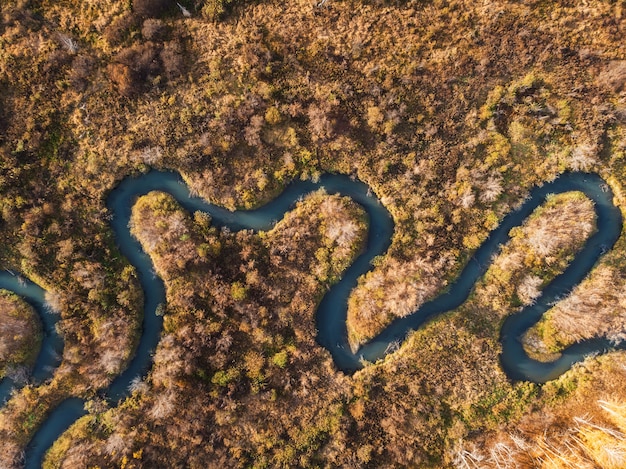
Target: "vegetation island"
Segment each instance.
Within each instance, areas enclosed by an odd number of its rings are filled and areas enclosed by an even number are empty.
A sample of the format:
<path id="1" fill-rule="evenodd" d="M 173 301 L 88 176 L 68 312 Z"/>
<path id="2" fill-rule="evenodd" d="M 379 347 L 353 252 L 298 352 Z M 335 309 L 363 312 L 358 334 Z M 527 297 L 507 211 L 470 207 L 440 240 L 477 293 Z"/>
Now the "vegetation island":
<path id="1" fill-rule="evenodd" d="M 64 342 L 60 363 L 43 382 L 28 378 L 42 344 L 41 319 L 22 297 L 0 289 L 0 378 L 20 382 L 0 405 L 0 468 L 22 468 L 33 438 L 61 403 L 72 397 L 84 400 L 85 414 L 57 437 L 41 462 L 45 468 L 546 468 L 626 468 L 626 351 L 617 349 L 588 356 L 561 375 L 542 384 L 509 378 L 501 364 L 501 328 L 506 318 L 537 302 L 544 287 L 564 272 L 599 226 L 593 202 L 580 190 L 551 195 L 509 236 L 462 306 L 429 320 L 381 360 L 351 374 L 342 372 L 317 340 L 316 310 L 323 297 L 367 247 L 371 221 L 355 200 L 319 189 L 300 199 L 271 229 L 230 231 L 201 211 L 189 212 L 168 192 L 152 191 L 133 202 L 128 227 L 164 283 L 167 300 L 156 309 L 164 324 L 148 372 L 132 379 L 126 397 L 112 404 L 104 392 L 132 361 L 142 334 L 144 295 L 136 267 L 122 254 L 111 227 L 107 197 L 123 180 L 157 170 L 178 171 L 193 195 L 233 211 L 254 209 L 274 199 L 293 181 L 316 181 L 326 173 L 343 174 L 366 184 L 390 214 L 395 226 L 390 245 L 349 295 L 346 325 L 349 346 L 353 351 L 446 290 L 505 216 L 524 203 L 532 189 L 569 172 L 597 173 L 605 180 L 615 205 L 626 216 L 626 0 L 553 1 L 379 0 L 149 0 L 113 1 L 3 0 L 0 6 L 0 267 L 41 285 Z M 626 337 L 626 234 L 622 233 L 591 272 L 521 337 L 525 352 L 539 362 L 551 362 L 572 344 L 591 339 L 606 339 L 618 346 Z"/>

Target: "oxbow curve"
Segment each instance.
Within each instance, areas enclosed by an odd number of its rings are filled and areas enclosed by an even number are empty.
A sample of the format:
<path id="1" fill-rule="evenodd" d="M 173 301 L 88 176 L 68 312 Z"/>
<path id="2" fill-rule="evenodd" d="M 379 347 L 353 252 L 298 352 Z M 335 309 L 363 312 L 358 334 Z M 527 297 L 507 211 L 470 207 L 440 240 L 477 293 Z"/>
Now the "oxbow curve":
<path id="1" fill-rule="evenodd" d="M 589 353 L 600 353 L 612 348 L 606 340 L 588 340 L 565 349 L 559 359 L 549 363 L 536 362 L 527 356 L 520 341 L 521 335 L 541 318 L 551 305 L 582 281 L 602 255 L 613 247 L 622 231 L 622 213 L 613 203 L 613 194 L 604 180 L 596 174 L 565 173 L 554 181 L 534 188 L 523 205 L 506 216 L 477 250 L 457 278 L 446 291 L 408 316 L 394 321 L 377 336 L 353 353 L 348 345 L 346 325 L 347 300 L 359 277 L 372 269 L 372 259 L 385 253 L 391 242 L 394 226 L 391 216 L 365 184 L 342 175 L 325 174 L 316 182 L 300 180 L 289 185 L 276 199 L 256 210 L 231 212 L 192 195 L 178 173 L 152 170 L 140 176 L 125 178 L 107 197 L 107 206 L 112 215 L 111 224 L 120 251 L 137 270 L 144 297 L 143 332 L 134 357 L 124 372 L 117 377 L 104 393 L 109 402 L 116 404 L 127 395 L 131 380 L 147 373 L 151 364 L 151 356 L 159 341 L 162 319 L 156 313 L 157 307 L 166 301 L 164 285 L 161 279 L 152 275 L 153 264 L 128 229 L 132 206 L 137 198 L 152 191 L 162 191 L 171 194 L 188 212 L 203 211 L 209 213 L 214 225 L 228 227 L 232 232 L 243 229 L 268 230 L 303 196 L 322 187 L 330 194 L 340 194 L 349 197 L 362 206 L 369 216 L 369 231 L 366 249 L 347 270 L 340 281 L 331 287 L 322 300 L 316 313 L 317 341 L 331 353 L 337 367 L 347 373 L 353 373 L 368 363 L 376 362 L 394 349 L 390 344 L 402 343 L 410 332 L 418 328 L 431 318 L 456 308 L 465 302 L 476 282 L 486 271 L 493 256 L 508 239 L 511 228 L 518 226 L 551 194 L 569 191 L 581 191 L 594 202 L 598 228 L 567 268 L 546 287 L 536 303 L 511 316 L 504 322 L 501 333 L 502 348 L 501 363 L 509 378 L 541 383 L 556 378 Z M 85 413 L 83 400 L 71 397 L 55 409 L 37 431 L 27 448 L 25 462 L 27 468 L 39 468 L 47 448 L 76 420 Z M 14 273 L 5 273 L 0 276 L 0 287 L 16 292 L 32 304 L 43 318 L 46 314 L 43 299 L 43 290 L 28 281 L 21 282 Z M 53 336 L 54 320 L 44 317 L 46 339 L 35 369 L 38 379 L 46 379 L 41 370 L 57 364 L 61 339 Z"/>

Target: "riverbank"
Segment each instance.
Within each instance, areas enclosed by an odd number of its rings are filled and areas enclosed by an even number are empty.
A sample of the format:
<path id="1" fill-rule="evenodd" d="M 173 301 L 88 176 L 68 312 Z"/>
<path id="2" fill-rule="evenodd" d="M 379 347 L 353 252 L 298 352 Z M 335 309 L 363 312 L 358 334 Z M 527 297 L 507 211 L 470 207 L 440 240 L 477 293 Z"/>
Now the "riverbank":
<path id="1" fill-rule="evenodd" d="M 171 389 L 172 379 L 182 384 L 181 367 L 184 362 L 197 360 L 175 345 L 191 331 L 204 328 L 196 321 L 200 313 L 210 325 L 212 315 L 220 311 L 201 311 L 194 304 L 208 300 L 207 295 L 194 298 L 193 291 L 203 291 L 235 313 L 243 314 L 236 327 L 252 336 L 268 338 L 256 344 L 248 339 L 244 356 L 222 353 L 222 362 L 243 361 L 243 367 L 219 369 L 210 375 L 202 368 L 196 371 L 200 377 L 218 387 L 246 389 L 253 395 L 266 393 L 269 382 L 280 382 L 292 355 L 308 361 L 312 358 L 300 348 L 302 342 L 312 344 L 311 338 L 300 332 L 294 342 L 283 348 L 288 331 L 272 331 L 277 326 L 265 318 L 264 322 L 245 320 L 245 309 L 269 313 L 269 305 L 256 304 L 256 298 L 272 295 L 273 287 L 259 285 L 261 271 L 266 270 L 264 255 L 253 259 L 254 234 L 245 227 L 270 227 L 305 194 L 320 186 L 328 193 L 338 192 L 361 202 L 370 222 L 366 251 L 355 260 L 335 286 L 330 287 L 318 307 L 316 314 L 317 340 L 330 351 L 336 366 L 344 372 L 352 373 L 361 368 L 372 352 L 379 358 L 404 346 L 405 338 L 429 319 L 463 306 L 477 280 L 485 273 L 494 254 L 508 239 L 513 227 L 519 225 L 550 197 L 546 210 L 553 206 L 553 194 L 575 190 L 592 200 L 598 230 L 588 238 L 563 272 L 548 283 L 537 302 L 504 321 L 502 362 L 507 373 L 516 380 L 543 382 L 554 379 L 591 352 L 603 352 L 604 343 L 587 343 L 567 349 L 555 363 L 534 362 L 522 351 L 521 338 L 525 331 L 538 320 L 554 299 L 583 279 L 601 256 L 613 247 L 622 230 L 621 212 L 612 204 L 612 194 L 602 179 L 595 175 L 578 173 L 565 174 L 555 181 L 535 189 L 521 207 L 506 217 L 479 249 L 447 292 L 410 316 L 408 321 L 394 323 L 362 351 L 350 355 L 346 325 L 348 303 L 347 296 L 359 277 L 371 268 L 370 261 L 389 245 L 393 226 L 387 212 L 364 185 L 343 176 L 324 175 L 318 183 L 302 182 L 293 184 L 276 199 L 255 212 L 228 212 L 192 197 L 177 174 L 153 171 L 140 177 L 126 179 L 109 196 L 113 227 L 121 249 L 137 269 L 146 300 L 144 312 L 144 331 L 137 352 L 129 367 L 106 392 L 108 404 L 75 400 L 66 401 L 38 431 L 30 447 L 38 450 L 27 453 L 27 467 L 37 467 L 45 449 L 54 441 L 51 457 L 53 467 L 82 453 L 72 452 L 68 438 L 81 440 L 86 427 L 84 418 L 71 431 L 58 440 L 72 421 L 84 414 L 83 406 L 101 408 L 96 412 L 119 412 L 131 402 L 156 401 L 146 412 L 157 421 L 172 415 L 175 396 L 189 385 L 180 384 L 176 395 Z M 352 244 L 339 242 L 334 233 L 342 233 L 364 215 L 352 212 L 351 219 L 333 219 L 342 208 L 331 209 L 334 200 L 318 194 L 316 198 L 308 197 L 307 204 L 319 204 L 321 227 L 290 229 L 291 237 L 324 236 L 312 244 L 338 249 Z M 275 250 L 271 239 L 289 223 L 283 222 L 263 237 L 268 249 Z M 531 399 L 536 391 L 526 382 L 513 388 L 528 394 L 523 399 Z M 292 269 L 307 270 L 314 279 L 318 269 L 306 263 L 293 264 Z M 199 289 L 190 283 L 209 276 L 214 269 L 216 278 Z M 237 272 L 246 274 L 224 291 L 219 278 L 238 278 Z M 295 220 L 312 213 L 300 205 L 288 219 Z M 213 262 L 227 260 L 233 271 L 212 267 Z M 275 350 L 269 364 L 258 346 Z M 230 351 L 234 335 L 222 330 L 221 334 L 228 337 L 224 352 Z M 157 351 L 153 371 L 146 377 L 146 372 L 156 347 Z M 109 437 L 122 444 L 123 437 L 114 432 Z M 233 251 L 235 238 L 242 245 L 241 252 Z M 160 341 L 161 315 L 165 317 L 163 336 Z M 359 249 L 345 251 L 343 255 L 354 257 Z M 160 388 L 169 394 L 154 394 L 150 391 Z M 113 407 L 127 396 L 128 400 L 119 408 Z M 278 256 L 272 268 L 284 263 Z M 221 234 L 210 225 L 226 228 Z M 314 254 L 318 262 L 324 262 L 318 251 Z M 274 388 L 272 402 L 279 398 Z M 309 322 L 308 335 L 314 333 Z M 154 267 L 148 255 L 155 257 Z M 165 286 L 169 297 L 166 303 Z"/>
<path id="2" fill-rule="evenodd" d="M 536 407 L 543 416 L 560 407 L 553 398 L 602 401 L 591 389 L 616 392 L 610 376 L 621 377 L 618 357 L 610 370 L 585 364 L 560 378 L 552 395 L 541 386 L 510 383 L 500 366 L 499 324 L 514 301 L 487 281 L 460 310 L 436 318 L 378 367 L 368 367 L 346 379 L 316 340 L 315 306 L 326 290 L 322 267 L 330 252 L 310 253 L 295 239 L 283 238 L 281 246 L 294 260 L 290 261 L 252 235 L 218 236 L 231 249 L 226 268 L 207 269 L 214 297 L 203 291 L 202 275 L 171 280 L 171 291 L 193 305 L 169 329 L 155 377 L 136 383 L 138 397 L 113 411 L 101 395 L 129 364 L 141 335 L 143 297 L 136 271 L 116 246 L 106 196 L 125 178 L 154 169 L 180 171 L 193 194 L 233 210 L 259 206 L 295 179 L 314 180 L 326 173 L 342 173 L 365 183 L 390 213 L 396 228 L 386 253 L 356 286 L 347 313 L 352 346 L 363 344 L 449 287 L 488 235 L 536 187 L 570 170 L 599 173 L 614 193 L 617 207 L 625 208 L 626 149 L 624 5 L 593 0 L 584 6 L 558 3 L 498 1 L 487 6 L 462 0 L 423 2 L 360 1 L 222 2 L 223 14 L 214 16 L 207 2 L 180 2 L 189 14 L 156 0 L 79 3 L 7 0 L 0 9 L 0 265 L 21 272 L 54 293 L 65 343 L 61 362 L 49 384 L 22 387 L 0 412 L 0 466 L 19 466 L 21 452 L 44 416 L 70 395 L 90 402 L 89 432 L 67 446 L 67 465 L 125 465 L 178 466 L 177 455 L 196 455 L 198 465 L 324 465 L 327 461 L 346 466 L 451 466 L 459 442 L 497 444 L 496 429 L 513 428 Z M 591 292 L 599 302 L 578 301 L 543 315 L 541 340 L 558 348 L 584 338 L 619 336 L 624 326 L 624 238 L 580 287 L 579 300 Z M 557 434 L 572 426 L 582 407 L 566 406 L 560 420 L 537 420 L 536 435 Z M 229 362 L 231 349 L 248 350 L 251 344 L 263 344 Z M 246 289 L 248 271 L 251 281 L 273 289 Z M 157 419 L 174 404 L 174 419 Z M 278 322 L 281 335 L 267 327 Z"/>

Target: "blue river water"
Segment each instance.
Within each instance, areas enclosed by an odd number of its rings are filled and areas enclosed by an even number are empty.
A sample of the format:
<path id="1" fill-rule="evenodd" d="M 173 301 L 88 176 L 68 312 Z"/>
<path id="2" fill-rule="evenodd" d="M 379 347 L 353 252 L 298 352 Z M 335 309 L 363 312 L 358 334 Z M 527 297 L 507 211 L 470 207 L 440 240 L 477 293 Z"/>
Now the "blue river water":
<path id="1" fill-rule="evenodd" d="M 35 309 L 42 323 L 42 341 L 41 348 L 31 373 L 30 380 L 36 383 L 40 382 L 50 377 L 54 369 L 60 364 L 63 347 L 63 340 L 56 330 L 56 323 L 59 318 L 46 307 L 45 296 L 45 290 L 28 279 L 15 272 L 5 270 L 0 273 L 0 289 L 11 291 L 20 296 Z M 11 378 L 5 378 L 0 383 L 0 408 L 9 396 L 12 389 L 19 387 L 20 383 L 15 383 Z"/>
<path id="2" fill-rule="evenodd" d="M 554 302 L 563 297 L 585 278 L 602 254 L 611 249 L 621 234 L 622 226 L 621 211 L 612 203 L 613 195 L 608 186 L 597 174 L 565 173 L 554 181 L 533 189 L 523 205 L 506 216 L 475 253 L 457 278 L 443 293 L 408 316 L 394 321 L 376 337 L 353 353 L 348 345 L 346 323 L 348 296 L 356 285 L 358 278 L 372 269 L 372 259 L 387 252 L 394 230 L 394 223 L 388 211 L 363 183 L 342 175 L 325 174 L 318 182 L 298 181 L 288 185 L 278 197 L 257 210 L 231 212 L 192 195 L 178 173 L 153 170 L 143 175 L 124 179 L 107 197 L 107 206 L 112 216 L 111 225 L 120 251 L 136 269 L 144 293 L 143 330 L 135 355 L 127 367 L 102 394 L 114 406 L 129 393 L 128 388 L 133 378 L 146 376 L 152 362 L 151 357 L 159 341 L 163 318 L 156 314 L 159 305 L 166 302 L 164 285 L 161 279 L 153 274 L 153 263 L 130 233 L 128 226 L 132 207 L 137 198 L 152 191 L 169 192 L 188 212 L 203 211 L 210 214 L 214 225 L 227 227 L 232 231 L 247 229 L 258 231 L 269 230 L 306 194 L 323 187 L 328 193 L 348 196 L 363 207 L 369 217 L 369 233 L 365 250 L 346 271 L 340 281 L 329 289 L 319 305 L 316 313 L 317 341 L 330 352 L 337 367 L 347 373 L 352 373 L 363 367 L 365 362 L 374 362 L 386 356 L 392 343 L 402 343 L 410 332 L 417 329 L 429 319 L 458 307 L 465 302 L 477 280 L 484 274 L 499 246 L 508 240 L 511 228 L 518 226 L 551 194 L 576 190 L 584 193 L 593 201 L 597 216 L 597 232 L 591 236 L 567 269 L 547 286 L 536 303 L 507 318 L 501 329 L 502 354 L 501 363 L 506 373 L 512 380 L 526 380 L 541 383 L 556 378 L 590 353 L 601 353 L 614 348 L 605 340 L 584 341 L 565 349 L 558 360 L 548 363 L 537 362 L 529 358 L 523 349 L 520 338 L 526 330 L 538 321 Z M 45 331 L 42 351 L 33 371 L 34 380 L 41 381 L 51 376 L 62 349 L 62 341 L 54 331 L 54 318 L 46 312 L 43 303 L 43 290 L 28 281 L 23 285 L 12 275 L 4 272 L 0 277 L 0 287 L 16 292 L 33 305 L 42 317 Z M 27 447 L 25 461 L 26 468 L 40 468 L 46 451 L 69 426 L 85 413 L 83 399 L 71 398 L 61 403 L 42 424 Z M 0 396 L 4 400 L 12 383 L 8 383 Z"/>

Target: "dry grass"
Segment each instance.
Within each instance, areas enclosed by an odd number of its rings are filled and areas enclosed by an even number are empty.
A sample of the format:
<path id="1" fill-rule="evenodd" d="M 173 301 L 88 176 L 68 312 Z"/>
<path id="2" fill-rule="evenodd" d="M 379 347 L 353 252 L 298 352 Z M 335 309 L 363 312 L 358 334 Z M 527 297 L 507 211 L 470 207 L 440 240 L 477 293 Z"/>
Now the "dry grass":
<path id="1" fill-rule="evenodd" d="M 37 314 L 30 306 L 14 294 L 4 291 L 0 291 L 0 335 L 1 339 L 0 344 L 0 380 L 7 374 L 15 374 L 22 367 L 28 368 L 33 365 L 39 351 L 41 343 L 41 324 Z"/>
<path id="2" fill-rule="evenodd" d="M 596 268 L 586 280 L 574 289 L 570 295 L 555 305 L 537 325 L 533 328 L 548 348 L 554 351 L 581 340 L 597 337 L 605 337 L 617 343 L 625 340 L 626 320 L 626 284 L 622 274 L 617 268 L 605 264 Z"/>
<path id="3" fill-rule="evenodd" d="M 482 436 L 480 446 L 475 442 L 466 442 L 454 449 L 454 467 L 501 468 L 534 467 L 545 469 L 591 468 L 618 469 L 626 466 L 626 412 L 621 385 L 624 375 L 624 354 L 620 353 L 597 362 L 591 362 L 578 368 L 578 372 L 585 370 L 594 372 L 594 377 L 578 380 L 579 388 L 574 387 L 565 395 L 551 402 L 553 392 L 567 382 L 562 378 L 547 388 L 544 398 L 548 399 L 544 408 L 523 418 L 517 429 L 513 427 Z"/>
<path id="4" fill-rule="evenodd" d="M 8 0 L 0 10 L 0 255 L 4 266 L 19 267 L 60 293 L 61 325 L 65 334 L 64 357 L 52 384 L 24 389 L 0 412 L 0 465 L 11 466 L 49 408 L 70 393 L 85 396 L 108 385 L 122 357 L 130 355 L 139 330 L 141 296 L 134 272 L 115 248 L 103 201 L 117 180 L 153 166 L 180 170 L 195 192 L 229 208 L 252 207 L 274 196 L 292 177 L 314 178 L 328 170 L 354 175 L 367 183 L 395 217 L 396 231 L 391 248 L 353 295 L 350 317 L 353 344 L 373 335 L 397 314 L 406 314 L 446 285 L 499 220 L 523 199 L 531 187 L 569 168 L 595 170 L 610 180 L 620 204 L 625 205 L 623 62 L 626 57 L 623 2 L 556 2 L 378 1 L 278 2 L 204 1 L 184 2 L 192 17 L 175 8 L 157 21 L 132 12 L 132 2 L 69 2 Z M 499 367 L 496 324 L 516 306 L 535 300 L 539 283 L 562 268 L 562 254 L 544 234 L 525 247 L 538 263 L 526 266 L 526 256 L 511 257 L 490 282 L 502 287 L 480 293 L 485 302 L 468 305 L 462 315 L 451 314 L 399 349 L 391 360 L 351 381 L 336 372 L 327 353 L 315 344 L 314 307 L 326 284 L 335 280 L 361 243 L 358 211 L 339 201 L 342 215 L 324 226 L 319 205 L 263 237 L 204 231 L 202 221 L 164 213 L 162 223 L 141 232 L 158 253 L 168 290 L 163 342 L 152 374 L 124 407 L 87 418 L 66 441 L 68 467 L 138 465 L 174 468 L 184 462 L 192 467 L 247 465 L 444 466 L 448 449 L 529 412 L 536 387 L 510 384 Z M 183 399 L 171 416 L 148 423 L 154 392 Z M 623 273 L 623 243 L 609 267 Z M 489 454 L 505 464 L 511 442 Z M 593 381 L 598 388 L 612 378 L 595 370 Z M 159 244 L 159 234 L 170 236 L 168 245 Z M 514 278 L 505 271 L 522 265 Z M 616 301 L 601 291 L 603 301 Z"/>

